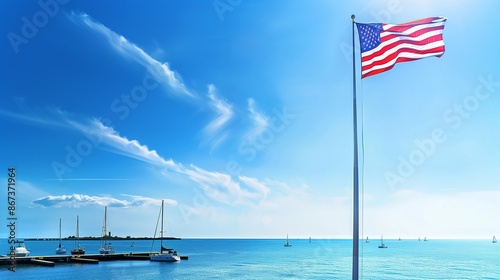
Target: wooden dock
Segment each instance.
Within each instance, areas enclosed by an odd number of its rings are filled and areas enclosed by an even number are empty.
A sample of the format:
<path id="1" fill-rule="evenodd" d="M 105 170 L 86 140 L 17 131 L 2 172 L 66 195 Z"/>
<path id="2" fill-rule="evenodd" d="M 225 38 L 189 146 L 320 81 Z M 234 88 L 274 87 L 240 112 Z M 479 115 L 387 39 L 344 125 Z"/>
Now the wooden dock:
<path id="1" fill-rule="evenodd" d="M 97 264 L 101 261 L 128 261 L 132 260 L 150 261 L 150 252 L 138 252 L 134 253 L 127 253 L 105 254 L 96 254 L 74 255 L 60 255 L 38 256 L 15 257 L 16 265 L 35 265 L 52 267 L 59 263 L 70 263 L 93 264 Z M 11 266 L 11 259 L 8 257 L 0 257 L 0 267 L 5 266 Z M 181 260 L 188 260 L 188 256 L 181 256 Z"/>
<path id="2" fill-rule="evenodd" d="M 32 264 L 44 266 L 55 266 L 55 262 L 51 261 L 49 261 L 41 259 L 31 259 L 30 261 Z"/>

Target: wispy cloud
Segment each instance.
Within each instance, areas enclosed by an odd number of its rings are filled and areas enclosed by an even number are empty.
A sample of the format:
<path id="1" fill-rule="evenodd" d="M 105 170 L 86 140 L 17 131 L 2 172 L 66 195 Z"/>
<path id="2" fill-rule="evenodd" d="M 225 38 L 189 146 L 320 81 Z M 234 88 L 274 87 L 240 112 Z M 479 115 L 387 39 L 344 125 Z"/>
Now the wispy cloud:
<path id="1" fill-rule="evenodd" d="M 250 188 L 254 190 L 255 191 L 249 194 L 253 194 L 254 197 L 258 199 L 265 199 L 270 192 L 270 188 L 264 183 L 255 178 L 248 177 L 244 176 L 239 176 L 239 180 L 243 183 Z"/>
<path id="2" fill-rule="evenodd" d="M 161 62 L 152 57 L 159 51 L 161 54 L 163 51 L 160 47 L 150 55 L 138 46 L 123 36 L 115 32 L 85 13 L 71 13 L 70 18 L 73 22 L 84 25 L 107 39 L 111 47 L 118 53 L 126 57 L 134 60 L 145 67 L 152 76 L 157 80 L 167 85 L 174 91 L 182 94 L 186 96 L 195 97 L 195 94 L 186 87 L 179 74 L 173 71 L 167 63 Z M 232 105 L 218 96 L 216 87 L 212 84 L 208 84 L 207 102 L 210 109 L 214 111 L 215 116 L 203 129 L 206 144 L 209 143 L 211 150 L 215 149 L 228 139 L 229 133 L 223 130 L 226 125 L 234 118 L 235 114 Z M 255 101 L 250 97 L 248 104 L 249 117 L 254 126 L 244 136 L 247 140 L 251 141 L 257 137 L 269 127 L 269 118 L 256 109 Z"/>
<path id="3" fill-rule="evenodd" d="M 84 124 L 78 123 L 75 127 L 85 134 L 102 139 L 102 143 L 112 148 L 111 151 L 115 153 L 140 160 L 157 166 L 161 166 L 176 171 L 178 171 L 181 166 L 170 159 L 166 160 L 158 154 L 156 150 L 151 150 L 145 145 L 140 144 L 138 140 L 130 140 L 122 136 L 111 127 L 106 126 L 96 119 L 92 119 L 89 124 Z"/>
<path id="4" fill-rule="evenodd" d="M 131 198 L 131 200 L 122 200 L 111 197 L 97 196 L 92 196 L 81 194 L 74 194 L 70 195 L 46 196 L 34 200 L 33 203 L 40 206 L 47 207 L 70 207 L 77 208 L 85 206 L 93 205 L 123 208 L 145 206 L 153 204 L 154 205 L 160 205 L 161 200 L 146 197 L 130 195 L 123 195 Z M 176 200 L 168 199 L 167 204 L 173 205 L 177 204 Z"/>
<path id="5" fill-rule="evenodd" d="M 164 200 L 165 204 L 174 206 L 178 205 L 176 200 L 164 198 L 165 199 L 158 199 L 141 196 L 134 195 L 122 194 L 122 196 L 126 196 L 132 198 L 132 200 L 131 205 L 136 206 L 155 205 L 159 205 L 161 204 L 161 200 Z"/>
<path id="6" fill-rule="evenodd" d="M 204 131 L 205 135 L 210 143 L 212 148 L 214 148 L 221 144 L 227 136 L 227 133 L 222 132 L 222 130 L 234 116 L 234 112 L 231 105 L 226 102 L 218 97 L 216 87 L 212 84 L 207 85 L 208 91 L 207 96 L 209 100 L 208 106 L 215 112 L 216 116 L 214 119 L 205 126 Z"/>
<path id="7" fill-rule="evenodd" d="M 207 95 L 210 100 L 209 104 L 218 114 L 217 118 L 216 118 L 206 126 L 206 131 L 213 133 L 224 127 L 232 117 L 233 117 L 234 113 L 232 109 L 232 106 L 223 100 L 218 98 L 216 93 L 216 89 L 214 85 L 210 84 L 208 87 L 208 95 Z"/>
<path id="8" fill-rule="evenodd" d="M 185 85 L 178 74 L 173 71 L 167 63 L 163 63 L 155 59 L 135 44 L 126 39 L 124 36 L 118 34 L 99 22 L 95 20 L 85 13 L 71 13 L 70 18 L 75 22 L 82 23 L 94 31 L 106 37 L 109 43 L 117 52 L 126 57 L 134 60 L 145 67 L 148 71 L 158 82 L 162 82 L 167 85 L 176 92 L 188 96 L 193 97 L 194 95 Z"/>
<path id="9" fill-rule="evenodd" d="M 245 136 L 246 140 L 252 141 L 262 133 L 269 127 L 269 118 L 262 113 L 259 112 L 256 108 L 255 100 L 253 98 L 249 98 L 248 101 L 248 105 L 247 109 L 249 113 L 249 117 L 253 124 L 253 126 Z"/>
<path id="10" fill-rule="evenodd" d="M 266 197 L 270 190 L 263 184 L 254 179 L 247 177 L 239 177 L 240 180 L 250 186 L 249 190 L 242 189 L 239 182 L 237 182 L 228 174 L 210 171 L 192 165 L 187 167 L 170 159 L 166 160 L 158 154 L 155 150 L 151 150 L 146 146 L 141 144 L 136 140 L 130 140 L 121 136 L 111 128 L 104 125 L 97 120 L 93 120 L 90 127 L 83 127 L 79 126 L 82 132 L 99 131 L 104 143 L 115 148 L 114 151 L 119 154 L 136 159 L 185 175 L 190 179 L 198 184 L 209 197 L 219 202 L 231 204 L 234 203 L 249 203 L 253 200 L 259 200 Z"/>
<path id="11" fill-rule="evenodd" d="M 190 166 L 193 168 L 184 171 L 193 181 L 197 182 L 209 197 L 223 203 L 232 204 L 246 204 L 252 202 L 254 203 L 265 198 L 270 193 L 270 189 L 263 183 L 254 178 L 239 176 L 239 182 L 235 181 L 229 174 L 204 170 L 195 166 Z"/>
<path id="12" fill-rule="evenodd" d="M 185 177 L 196 183 L 206 196 L 218 202 L 226 204 L 258 204 L 261 200 L 266 198 L 271 191 L 266 182 L 262 182 L 257 179 L 244 176 L 238 176 L 234 177 L 226 173 L 205 170 L 194 165 L 187 166 L 170 159 L 165 159 L 154 150 L 136 140 L 132 140 L 121 135 L 111 127 L 105 125 L 99 120 L 94 118 L 86 119 L 77 119 L 70 114 L 59 110 L 52 110 L 48 121 L 30 116 L 14 115 L 15 119 L 27 120 L 36 124 L 43 123 L 50 127 L 61 127 L 83 133 L 89 139 L 94 139 L 95 147 L 117 154 L 138 160 L 159 168 L 161 174 L 176 173 Z M 117 207 L 130 207 L 130 202 L 102 197 L 93 197 L 81 195 L 73 195 L 71 196 L 56 197 L 48 196 L 35 201 L 41 205 L 57 205 L 68 203 L 72 205 L 97 204 L 111 204 Z"/>
<path id="13" fill-rule="evenodd" d="M 104 125 L 96 119 L 89 123 L 90 127 L 79 125 L 77 126 L 83 133 L 91 131 L 94 133 L 98 132 L 103 144 L 114 148 L 111 151 L 125 156 L 143 161 L 158 167 L 173 171 L 186 176 L 191 180 L 197 183 L 207 196 L 219 202 L 230 204 L 237 203 L 253 203 L 266 197 L 271 190 L 265 186 L 265 183 L 260 182 L 256 179 L 242 176 L 234 178 L 229 174 L 205 170 L 193 165 L 185 166 L 170 159 L 166 160 L 155 151 L 150 149 L 136 140 L 131 140 L 121 136 L 113 129 Z M 248 188 L 242 188 L 243 185 Z"/>
<path id="14" fill-rule="evenodd" d="M 62 128 L 68 128 L 69 124 L 66 122 L 62 122 L 62 117 L 65 113 L 58 109 L 52 109 L 41 111 L 36 111 L 32 109 L 24 104 L 24 99 L 22 99 L 16 102 L 18 107 L 16 111 L 11 111 L 0 109 L 0 115 L 13 119 L 20 122 L 28 123 L 34 125 L 55 127 Z"/>

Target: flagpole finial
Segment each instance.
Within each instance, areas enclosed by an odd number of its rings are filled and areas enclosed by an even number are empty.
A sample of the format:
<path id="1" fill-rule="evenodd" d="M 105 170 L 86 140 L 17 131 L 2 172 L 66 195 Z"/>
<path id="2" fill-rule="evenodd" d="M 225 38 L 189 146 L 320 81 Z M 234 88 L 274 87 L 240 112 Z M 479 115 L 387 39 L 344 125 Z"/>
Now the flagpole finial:
<path id="1" fill-rule="evenodd" d="M 355 15 L 354 14 L 352 15 L 351 16 L 352 21 L 356 20 L 355 19 Z"/>

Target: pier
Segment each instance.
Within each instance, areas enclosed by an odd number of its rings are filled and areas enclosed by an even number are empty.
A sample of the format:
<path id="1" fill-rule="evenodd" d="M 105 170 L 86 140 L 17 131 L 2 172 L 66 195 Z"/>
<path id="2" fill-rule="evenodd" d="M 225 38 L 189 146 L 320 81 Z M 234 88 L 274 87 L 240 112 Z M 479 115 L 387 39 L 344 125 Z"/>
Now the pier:
<path id="1" fill-rule="evenodd" d="M 148 252 L 137 252 L 133 253 L 127 253 L 105 254 L 96 254 L 74 255 L 60 255 L 38 256 L 15 257 L 16 265 L 33 265 L 53 267 L 58 263 L 69 263 L 92 264 L 97 264 L 101 261 L 128 261 L 132 260 L 137 261 L 149 261 L 152 253 Z M 7 266 L 11 265 L 11 259 L 8 257 L 0 257 L 0 268 L 3 266 Z M 188 256 L 180 256 L 181 260 L 188 260 Z"/>

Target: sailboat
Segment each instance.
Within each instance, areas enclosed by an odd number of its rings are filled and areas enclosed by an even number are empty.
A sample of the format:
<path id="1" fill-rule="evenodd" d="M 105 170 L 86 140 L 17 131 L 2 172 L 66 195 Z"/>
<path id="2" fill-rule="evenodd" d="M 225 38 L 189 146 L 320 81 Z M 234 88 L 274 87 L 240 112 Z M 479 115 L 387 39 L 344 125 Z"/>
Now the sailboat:
<path id="1" fill-rule="evenodd" d="M 383 234 L 381 238 L 381 244 L 377 247 L 380 248 L 389 248 L 384 244 L 383 239 Z"/>
<path id="2" fill-rule="evenodd" d="M 283 245 L 286 247 L 290 247 L 293 245 L 288 242 L 288 235 L 287 233 L 286 243 Z"/>
<path id="3" fill-rule="evenodd" d="M 160 252 L 156 254 L 152 254 L 150 257 L 150 261 L 169 262 L 173 262 L 180 261 L 180 257 L 176 251 L 172 249 L 168 249 L 163 246 L 163 231 L 164 209 L 164 200 L 162 200 L 161 209 L 161 225 L 160 236 L 161 234 L 160 243 Z"/>
<path id="4" fill-rule="evenodd" d="M 493 243 L 497 243 L 497 240 L 495 236 L 493 236 L 492 244 Z"/>
<path id="5" fill-rule="evenodd" d="M 57 248 L 56 249 L 56 254 L 66 254 L 67 252 L 63 245 L 62 247 L 61 240 L 62 240 L 61 235 L 61 220 L 60 218 L 59 227 L 59 244 Z"/>
<path id="6" fill-rule="evenodd" d="M 101 243 L 101 247 L 99 250 L 100 254 L 114 254 L 115 252 L 114 248 L 112 247 L 110 242 L 107 242 L 107 238 L 106 237 L 108 236 L 107 231 L 107 207 L 105 207 L 105 212 L 103 224 L 102 233 Z"/>
<path id="7" fill-rule="evenodd" d="M 74 247 L 71 251 L 71 255 L 81 255 L 85 254 L 85 248 L 79 245 L 79 216 L 77 216 L 76 231 L 76 237 Z"/>
<path id="8" fill-rule="evenodd" d="M 369 239 L 367 235 L 367 237 L 365 243 L 369 243 Z"/>

